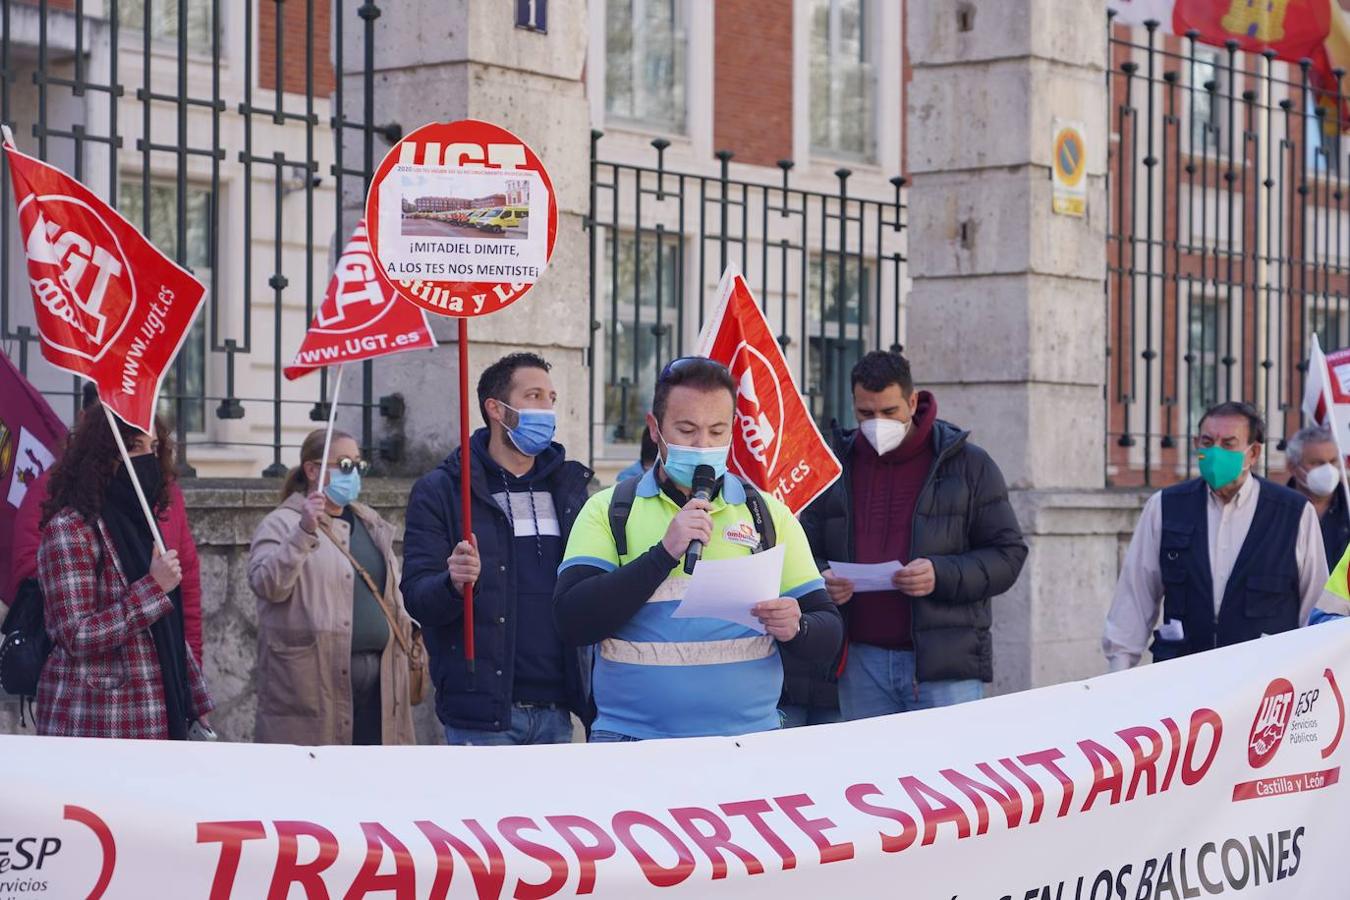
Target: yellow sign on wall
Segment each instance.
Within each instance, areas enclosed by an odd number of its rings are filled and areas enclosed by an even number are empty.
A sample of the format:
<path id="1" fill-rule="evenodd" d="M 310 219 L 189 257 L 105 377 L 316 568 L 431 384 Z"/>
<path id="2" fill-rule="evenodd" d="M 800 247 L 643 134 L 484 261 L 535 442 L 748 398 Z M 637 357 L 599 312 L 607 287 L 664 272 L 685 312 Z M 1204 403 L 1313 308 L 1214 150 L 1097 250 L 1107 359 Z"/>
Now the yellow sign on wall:
<path id="1" fill-rule="evenodd" d="M 1081 123 L 1054 119 L 1053 188 L 1052 209 L 1058 214 L 1082 217 L 1086 211 L 1086 180 L 1087 148 Z"/>

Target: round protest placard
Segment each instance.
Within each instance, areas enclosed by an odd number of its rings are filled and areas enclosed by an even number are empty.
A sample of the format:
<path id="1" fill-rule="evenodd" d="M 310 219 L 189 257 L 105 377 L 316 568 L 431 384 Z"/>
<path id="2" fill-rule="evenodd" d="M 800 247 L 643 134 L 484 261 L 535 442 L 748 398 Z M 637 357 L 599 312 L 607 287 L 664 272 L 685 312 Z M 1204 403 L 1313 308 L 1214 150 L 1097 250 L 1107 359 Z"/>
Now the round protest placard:
<path id="1" fill-rule="evenodd" d="M 519 299 L 541 276 L 553 251 L 557 227 L 557 204 L 549 176 L 531 148 L 509 131 L 487 122 L 466 119 L 450 123 L 430 123 L 411 132 L 392 148 L 375 171 L 367 198 L 366 213 L 371 251 L 382 274 L 401 295 L 431 313 L 456 317 L 475 317 L 499 311 Z"/>

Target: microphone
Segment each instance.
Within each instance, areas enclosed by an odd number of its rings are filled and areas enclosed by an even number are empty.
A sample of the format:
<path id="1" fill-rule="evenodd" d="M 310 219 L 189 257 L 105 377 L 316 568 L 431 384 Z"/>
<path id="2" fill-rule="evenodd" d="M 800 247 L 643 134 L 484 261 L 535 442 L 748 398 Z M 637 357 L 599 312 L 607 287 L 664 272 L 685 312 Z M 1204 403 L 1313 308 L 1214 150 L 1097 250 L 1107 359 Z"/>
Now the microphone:
<path id="1" fill-rule="evenodd" d="M 715 472 L 711 465 L 702 464 L 695 467 L 692 483 L 692 499 L 710 500 L 715 486 Z M 703 542 L 698 540 L 692 540 L 685 554 L 684 570 L 685 574 L 691 574 L 703 551 Z"/>

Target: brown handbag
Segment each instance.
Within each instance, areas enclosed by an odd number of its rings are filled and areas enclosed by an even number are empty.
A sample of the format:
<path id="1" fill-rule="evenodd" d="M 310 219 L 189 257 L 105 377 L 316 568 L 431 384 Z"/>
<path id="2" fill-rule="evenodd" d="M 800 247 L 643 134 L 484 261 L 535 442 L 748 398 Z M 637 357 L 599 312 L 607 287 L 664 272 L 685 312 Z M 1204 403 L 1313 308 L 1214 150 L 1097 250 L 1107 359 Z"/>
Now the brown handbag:
<path id="1" fill-rule="evenodd" d="M 396 613 L 387 606 L 384 592 L 378 588 L 369 572 L 357 561 L 348 548 L 343 546 L 333 535 L 326 522 L 321 522 L 320 527 L 338 549 L 346 556 L 353 568 L 361 577 L 377 601 L 388 622 L 390 629 L 409 661 L 409 686 L 410 702 L 414 705 L 420 705 L 426 696 L 429 679 L 426 650 L 420 627 L 413 623 L 411 641 L 405 637 L 399 627 Z"/>

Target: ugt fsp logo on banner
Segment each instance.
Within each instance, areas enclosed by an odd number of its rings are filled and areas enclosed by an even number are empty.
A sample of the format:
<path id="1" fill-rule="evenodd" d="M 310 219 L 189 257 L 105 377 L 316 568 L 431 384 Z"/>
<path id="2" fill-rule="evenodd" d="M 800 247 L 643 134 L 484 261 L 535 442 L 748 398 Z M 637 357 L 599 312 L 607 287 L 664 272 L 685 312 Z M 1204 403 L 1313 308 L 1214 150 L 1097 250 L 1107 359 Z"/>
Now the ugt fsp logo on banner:
<path id="1" fill-rule="evenodd" d="M 82 806 L 68 804 L 51 809 L 50 814 L 33 817 L 30 828 L 16 833 L 0 832 L 0 898 L 49 898 L 99 900 L 104 897 L 113 877 L 117 857 L 116 842 L 109 826 L 98 814 Z M 62 811 L 59 820 L 55 814 L 58 808 Z"/>
<path id="2" fill-rule="evenodd" d="M 134 226 L 79 182 L 53 166 L 19 152 L 7 139 L 5 147 L 18 206 L 18 217 L 43 357 L 54 366 L 95 381 L 105 405 L 132 426 L 151 432 L 161 378 L 187 334 L 206 290 L 191 274 L 158 251 Z"/>
<path id="3" fill-rule="evenodd" d="M 715 310 L 699 339 L 698 352 L 727 366 L 738 384 L 729 468 L 761 489 L 771 493 L 797 515 L 841 475 L 841 466 L 816 426 L 796 386 L 781 347 L 742 276 L 728 271 L 723 277 Z"/>

